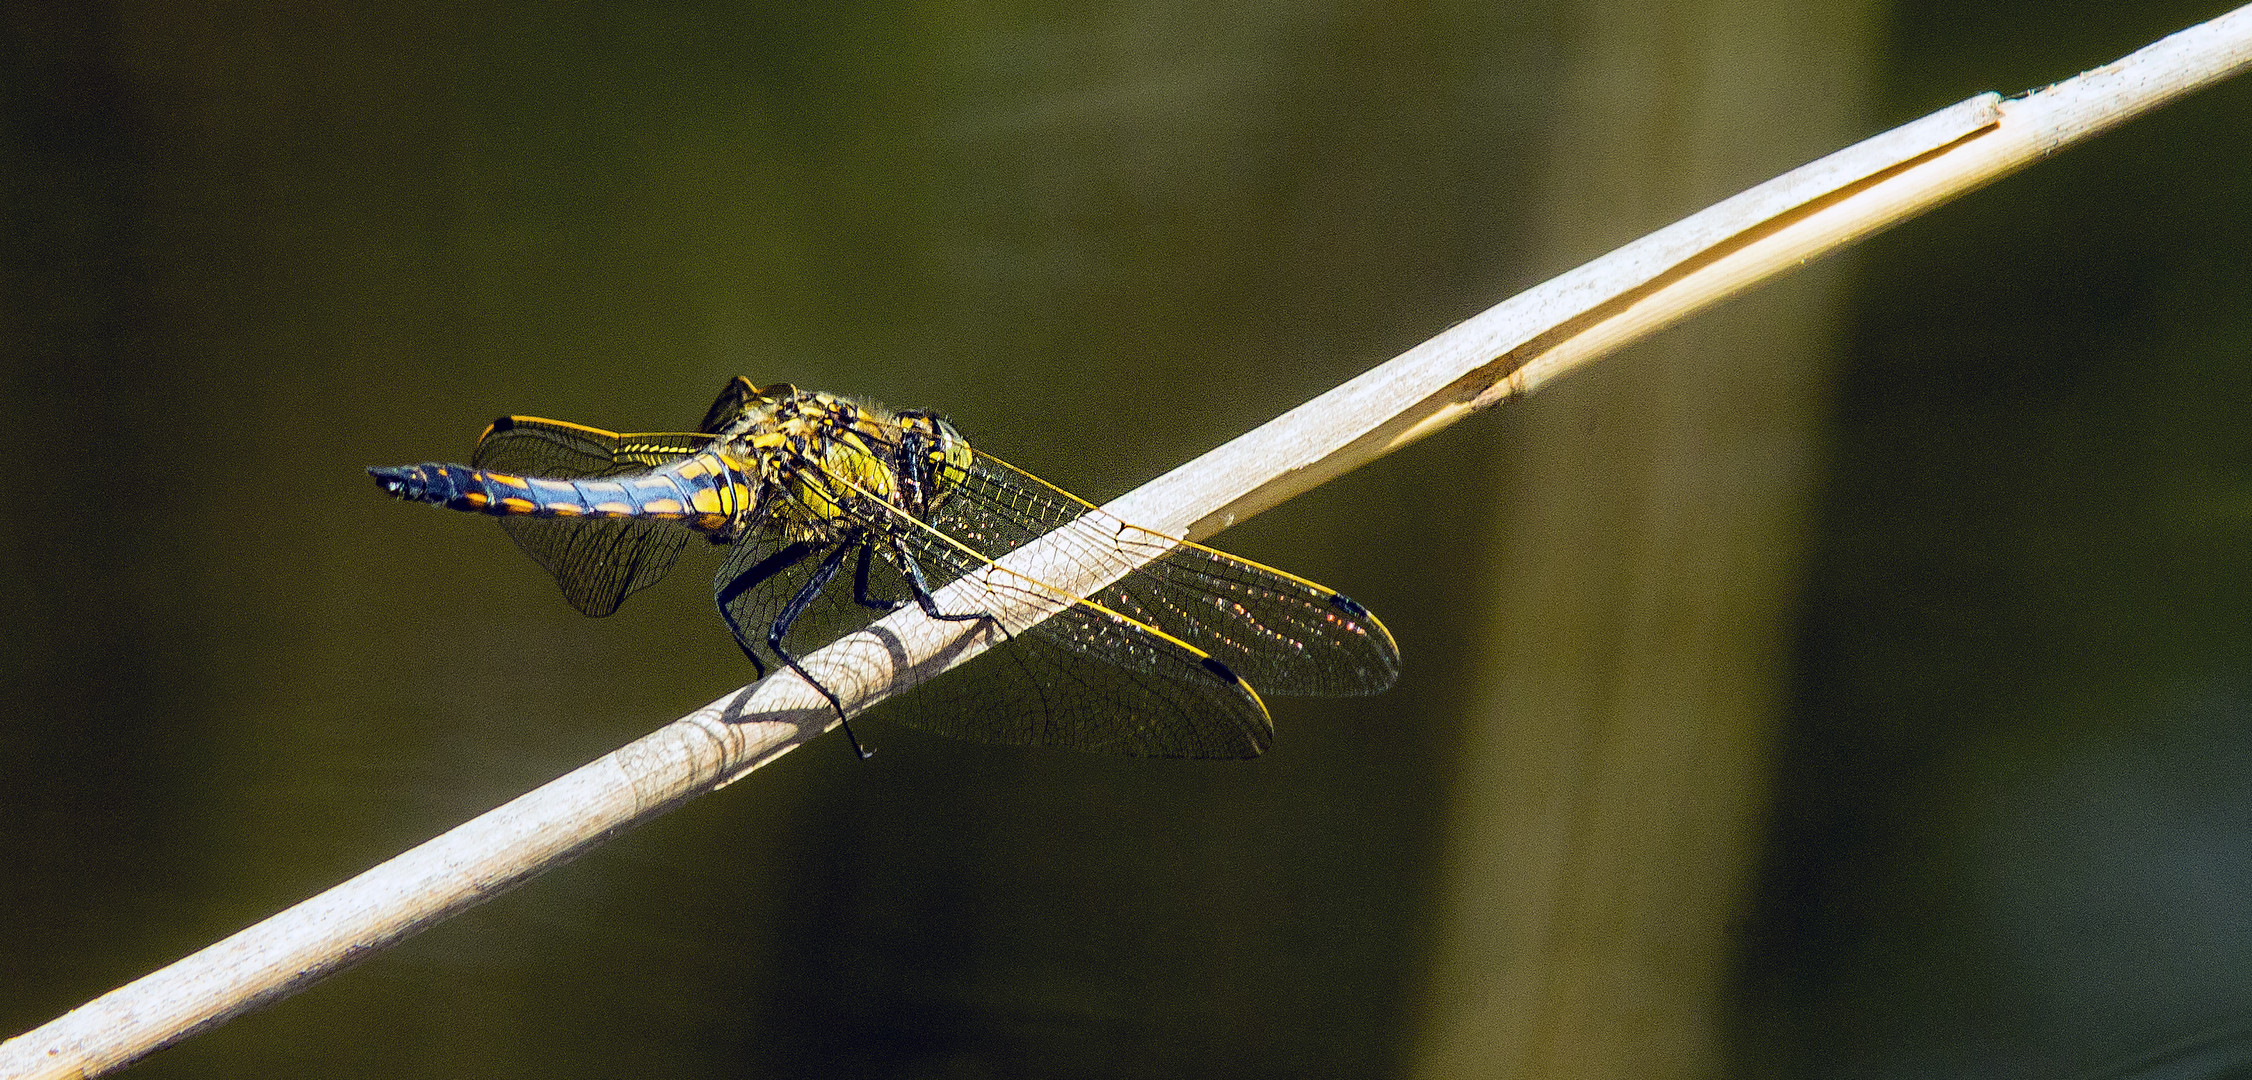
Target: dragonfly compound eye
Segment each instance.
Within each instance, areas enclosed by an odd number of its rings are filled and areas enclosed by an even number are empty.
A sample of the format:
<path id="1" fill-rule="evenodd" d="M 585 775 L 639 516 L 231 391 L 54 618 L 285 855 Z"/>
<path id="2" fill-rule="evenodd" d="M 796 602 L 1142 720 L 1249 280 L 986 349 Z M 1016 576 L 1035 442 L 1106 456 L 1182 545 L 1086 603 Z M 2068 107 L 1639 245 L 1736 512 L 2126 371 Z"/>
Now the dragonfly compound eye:
<path id="1" fill-rule="evenodd" d="M 942 496 L 958 487 L 967 480 L 973 456 L 970 445 L 948 421 L 934 418 L 938 436 L 937 445 L 932 451 L 937 494 Z"/>

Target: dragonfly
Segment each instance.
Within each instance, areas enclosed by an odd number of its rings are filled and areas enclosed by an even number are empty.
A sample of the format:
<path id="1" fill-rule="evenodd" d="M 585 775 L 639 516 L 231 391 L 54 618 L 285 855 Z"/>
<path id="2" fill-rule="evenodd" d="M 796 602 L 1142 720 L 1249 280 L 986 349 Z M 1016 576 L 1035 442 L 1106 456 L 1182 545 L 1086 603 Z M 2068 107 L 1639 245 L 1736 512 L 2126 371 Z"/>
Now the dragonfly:
<path id="1" fill-rule="evenodd" d="M 834 708 L 857 755 L 868 757 L 841 700 L 799 661 L 810 650 L 911 604 L 932 620 L 999 625 L 991 600 L 1029 594 L 1054 613 L 967 665 L 979 678 L 937 680 L 964 689 L 899 716 L 908 726 L 974 741 L 1156 757 L 1253 758 L 1271 746 L 1274 724 L 1260 692 L 1326 696 L 1377 694 L 1396 681 L 1400 658 L 1392 634 L 1363 606 L 1331 588 L 1190 541 L 1134 526 L 971 445 L 945 416 L 737 377 L 727 384 L 694 432 L 619 433 L 547 418 L 505 415 L 484 429 L 469 464 L 437 463 L 367 469 L 385 492 L 408 501 L 489 515 L 555 579 L 573 608 L 599 618 L 665 576 L 697 535 L 725 552 L 714 580 L 715 606 L 759 676 L 778 664 L 796 672 Z M 1083 595 L 995 565 L 1012 551 L 1041 538 L 1063 538 L 1062 557 L 1107 585 Z M 963 578 L 981 582 L 988 602 L 942 607 L 938 595 Z"/>

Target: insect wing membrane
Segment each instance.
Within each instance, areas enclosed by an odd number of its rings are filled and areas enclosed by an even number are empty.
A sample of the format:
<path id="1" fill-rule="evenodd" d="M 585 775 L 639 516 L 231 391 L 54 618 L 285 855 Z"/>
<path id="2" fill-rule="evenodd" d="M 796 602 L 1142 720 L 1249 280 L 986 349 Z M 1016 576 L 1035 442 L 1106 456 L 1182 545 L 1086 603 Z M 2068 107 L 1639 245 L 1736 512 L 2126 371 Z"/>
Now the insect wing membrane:
<path id="1" fill-rule="evenodd" d="M 497 519 L 511 538 L 556 579 L 569 604 L 586 615 L 600 617 L 613 613 L 628 596 L 659 581 L 675 562 L 689 538 L 688 531 L 675 522 L 634 518 L 504 516 Z M 481 440 L 471 462 L 479 468 L 513 474 L 564 479 L 613 476 L 644 471 L 695 452 L 710 441 L 708 436 L 691 433 L 621 434 L 561 422 L 525 417 L 508 417 L 495 422 Z"/>
<path id="2" fill-rule="evenodd" d="M 1289 695 L 1354 695 L 1381 692 L 1396 679 L 1399 655 L 1390 634 L 1374 616 L 1332 590 L 1279 571 L 1122 522 L 1074 496 L 979 451 L 968 474 L 934 516 L 934 526 L 993 559 L 1084 517 L 1081 527 L 1051 540 L 1062 545 L 1061 558 L 1095 570 L 1090 576 L 1116 578 L 1087 598 L 1136 622 L 1155 626 L 1212 656 L 1264 692 Z M 976 568 L 958 557 L 945 562 L 947 580 Z"/>
<path id="3" fill-rule="evenodd" d="M 989 650 L 944 677 L 920 685 L 878 714 L 935 734 L 972 741 L 1150 757 L 1243 758 L 1259 756 L 1272 742 L 1273 727 L 1263 704 L 1241 680 L 1224 678 L 1204 667 L 1192 652 L 1139 633 L 1103 626 L 1081 609 L 1072 609 L 1043 622 L 1044 632 L 1019 635 L 1002 647 Z M 1131 666 L 1109 661 L 1143 652 Z"/>
<path id="4" fill-rule="evenodd" d="M 1272 721 L 1251 685 L 1204 653 L 1164 631 L 1032 579 L 1002 571 L 983 577 L 984 588 L 968 591 L 969 603 L 985 602 L 997 610 L 1060 609 L 1002 647 L 988 651 L 944 678 L 917 688 L 893 716 L 912 726 L 951 737 L 988 742 L 1156 757 L 1245 758 L 1260 755 L 1272 741 Z M 942 580 L 988 564 L 930 532 L 900 535 L 899 548 Z M 985 633 L 1000 632 L 993 623 L 982 623 Z"/>

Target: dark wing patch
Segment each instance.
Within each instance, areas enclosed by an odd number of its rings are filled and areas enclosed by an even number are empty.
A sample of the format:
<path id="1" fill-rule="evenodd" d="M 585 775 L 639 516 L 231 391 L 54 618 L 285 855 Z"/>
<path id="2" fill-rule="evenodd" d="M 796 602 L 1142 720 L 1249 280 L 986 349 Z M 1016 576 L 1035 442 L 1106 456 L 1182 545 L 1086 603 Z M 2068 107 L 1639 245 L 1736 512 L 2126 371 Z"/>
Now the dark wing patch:
<path id="1" fill-rule="evenodd" d="M 708 410 L 699 430 L 706 433 L 717 433 L 762 403 L 796 395 L 796 388 L 789 384 L 777 384 L 764 388 L 758 387 L 745 377 L 737 376 L 726 385 Z"/>

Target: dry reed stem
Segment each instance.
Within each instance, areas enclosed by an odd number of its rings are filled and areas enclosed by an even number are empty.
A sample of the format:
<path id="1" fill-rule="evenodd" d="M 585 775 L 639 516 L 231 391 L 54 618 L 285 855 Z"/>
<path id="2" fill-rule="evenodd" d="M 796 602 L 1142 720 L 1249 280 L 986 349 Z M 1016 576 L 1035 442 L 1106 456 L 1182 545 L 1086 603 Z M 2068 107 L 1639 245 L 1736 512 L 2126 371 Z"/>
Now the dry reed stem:
<path id="1" fill-rule="evenodd" d="M 2162 40 L 2117 62 L 2018 98 L 1976 97 L 1776 178 L 1512 298 L 1110 504 L 1112 514 L 1164 532 L 1202 538 L 1494 404 L 1515 397 L 1768 278 L 2013 172 L 2064 146 L 2252 65 L 2252 7 L 2245 7 Z M 285 996 L 558 864 L 674 805 L 740 777 L 836 724 L 807 684 L 786 672 L 743 688 L 635 742 L 277 915 L 0 1045 L 0 1078 L 93 1077 Z M 806 665 L 858 711 L 982 652 L 988 636 L 973 624 L 936 623 L 910 608 L 808 656 Z M 1037 542 L 1010 555 L 995 574 L 1025 573 L 1084 594 L 1106 582 L 1074 575 L 1066 548 L 1109 540 L 1094 532 Z M 950 611 L 993 607 L 980 576 L 941 591 Z M 1026 601 L 1000 613 L 1015 628 L 1039 620 L 1046 605 Z"/>

